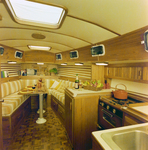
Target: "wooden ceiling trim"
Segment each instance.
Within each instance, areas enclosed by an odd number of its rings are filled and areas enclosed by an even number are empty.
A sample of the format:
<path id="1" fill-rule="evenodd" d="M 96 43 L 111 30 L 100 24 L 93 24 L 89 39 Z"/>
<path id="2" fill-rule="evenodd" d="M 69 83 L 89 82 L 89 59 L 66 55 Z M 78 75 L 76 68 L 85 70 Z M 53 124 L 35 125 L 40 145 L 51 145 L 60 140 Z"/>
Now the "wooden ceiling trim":
<path id="1" fill-rule="evenodd" d="M 119 36 L 120 36 L 122 35 L 118 33 L 103 26 L 93 22 L 85 20 L 85 19 L 80 18 L 70 15 L 66 15 L 72 18 L 74 18 L 88 23 L 95 25 L 104 29 L 115 34 Z"/>
<path id="2" fill-rule="evenodd" d="M 20 30 L 18 29 L 23 30 L 32 30 L 42 32 L 47 32 L 61 35 L 73 38 L 80 40 L 89 44 L 94 44 L 90 42 L 80 38 L 66 34 L 55 32 L 47 30 L 35 29 L 30 28 L 26 28 L 12 27 L 0 27 L 0 28 L 4 29 L 4 28 L 8 29 L 7 28 L 11 29 L 15 29 Z"/>

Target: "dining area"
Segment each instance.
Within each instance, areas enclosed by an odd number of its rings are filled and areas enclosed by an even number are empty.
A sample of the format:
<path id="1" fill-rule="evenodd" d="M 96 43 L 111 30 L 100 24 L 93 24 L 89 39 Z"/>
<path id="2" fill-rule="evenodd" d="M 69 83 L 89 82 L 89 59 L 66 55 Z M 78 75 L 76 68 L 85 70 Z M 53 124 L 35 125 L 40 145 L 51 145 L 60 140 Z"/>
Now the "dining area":
<path id="1" fill-rule="evenodd" d="M 38 96 L 39 94 L 39 107 L 38 114 L 39 112 L 39 117 L 36 121 L 37 124 L 42 124 L 46 122 L 46 120 L 47 119 L 43 118 L 43 112 L 44 114 L 45 110 L 43 110 L 43 95 L 46 94 L 47 94 L 47 90 L 46 89 L 45 84 L 42 80 L 42 78 L 41 78 L 37 81 L 38 82 L 33 85 L 35 86 L 28 86 L 26 87 L 17 94 L 20 95 L 29 95 L 29 96 L 37 94 Z"/>

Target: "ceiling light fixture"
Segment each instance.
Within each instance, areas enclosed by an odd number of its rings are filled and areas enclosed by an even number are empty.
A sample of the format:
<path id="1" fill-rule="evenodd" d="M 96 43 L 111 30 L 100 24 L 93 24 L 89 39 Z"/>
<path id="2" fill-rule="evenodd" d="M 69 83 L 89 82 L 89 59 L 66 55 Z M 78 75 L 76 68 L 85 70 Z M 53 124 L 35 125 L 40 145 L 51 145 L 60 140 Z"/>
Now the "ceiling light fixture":
<path id="1" fill-rule="evenodd" d="M 40 46 L 36 46 L 28 45 L 28 48 L 32 50 L 41 50 L 48 51 L 52 48 L 50 47 Z"/>
<path id="2" fill-rule="evenodd" d="M 96 63 L 96 65 L 108 65 L 108 63 L 106 62 L 100 62 Z"/>
<path id="3" fill-rule="evenodd" d="M 36 63 L 39 65 L 44 65 L 44 63 Z"/>
<path id="4" fill-rule="evenodd" d="M 14 61 L 9 61 L 6 63 L 11 64 L 16 64 L 16 62 Z"/>
<path id="5" fill-rule="evenodd" d="M 60 65 L 67 65 L 67 63 L 63 63 Z"/>
<path id="6" fill-rule="evenodd" d="M 75 65 L 83 65 L 83 63 L 75 63 Z"/>
<path id="7" fill-rule="evenodd" d="M 65 8 L 51 5 L 37 2 L 32 1 L 34 0 L 27 1 L 29 0 L 6 0 L 6 2 L 16 22 L 21 23 L 19 24 L 24 24 L 36 26 L 51 28 L 59 28 L 67 12 L 67 11 Z"/>

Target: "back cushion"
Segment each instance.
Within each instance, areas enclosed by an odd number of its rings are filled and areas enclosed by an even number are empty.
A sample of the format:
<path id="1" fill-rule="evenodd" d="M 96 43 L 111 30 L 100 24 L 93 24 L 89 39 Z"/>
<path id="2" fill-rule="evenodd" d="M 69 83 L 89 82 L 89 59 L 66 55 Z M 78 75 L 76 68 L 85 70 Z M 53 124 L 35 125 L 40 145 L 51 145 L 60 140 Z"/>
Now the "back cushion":
<path id="1" fill-rule="evenodd" d="M 27 87 L 28 86 L 34 86 L 34 84 L 37 84 L 38 80 L 36 79 L 32 80 L 23 80 L 22 82 L 23 88 Z"/>
<path id="2" fill-rule="evenodd" d="M 45 79 L 45 86 L 49 89 L 52 85 L 51 84 L 55 83 L 52 81 L 55 81 L 55 79 Z"/>
<path id="3" fill-rule="evenodd" d="M 11 92 L 11 86 L 10 88 L 11 84 L 8 82 L 4 83 L 2 83 L 1 86 L 1 90 L 2 98 L 10 94 Z"/>

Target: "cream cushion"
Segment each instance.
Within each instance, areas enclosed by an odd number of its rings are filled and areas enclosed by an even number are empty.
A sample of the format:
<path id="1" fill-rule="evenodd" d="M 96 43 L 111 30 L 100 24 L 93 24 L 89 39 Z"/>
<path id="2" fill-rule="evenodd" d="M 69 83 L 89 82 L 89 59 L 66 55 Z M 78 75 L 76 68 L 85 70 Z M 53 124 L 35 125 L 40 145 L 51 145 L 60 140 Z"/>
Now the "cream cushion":
<path id="1" fill-rule="evenodd" d="M 50 88 L 52 89 L 56 88 L 59 84 L 61 82 L 55 81 L 54 82 Z"/>

